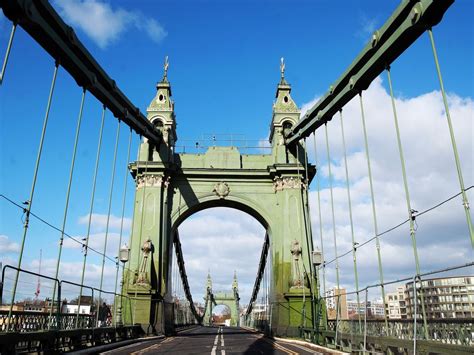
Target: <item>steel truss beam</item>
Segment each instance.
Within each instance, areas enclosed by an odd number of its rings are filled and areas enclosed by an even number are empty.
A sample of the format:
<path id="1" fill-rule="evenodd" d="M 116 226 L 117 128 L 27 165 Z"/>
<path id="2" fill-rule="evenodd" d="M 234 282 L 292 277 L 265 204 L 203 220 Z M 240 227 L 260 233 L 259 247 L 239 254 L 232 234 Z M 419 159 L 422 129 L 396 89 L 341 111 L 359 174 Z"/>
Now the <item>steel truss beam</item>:
<path id="1" fill-rule="evenodd" d="M 404 0 L 380 29 L 374 32 L 369 42 L 339 79 L 331 86 L 329 90 L 313 107 L 308 110 L 303 118 L 295 125 L 286 138 L 286 144 L 291 145 L 313 133 L 316 129 L 332 119 L 333 115 L 343 108 L 353 97 L 362 91 L 367 89 L 371 82 L 380 74 L 399 56 L 419 38 L 426 30 L 439 23 L 447 10 L 454 0 Z"/>
<path id="2" fill-rule="evenodd" d="M 253 290 L 249 304 L 245 315 L 248 316 L 251 312 L 253 307 L 253 303 L 257 298 L 261 283 L 262 278 L 264 273 L 268 255 L 269 247 L 270 246 L 269 241 L 269 237 L 266 233 L 264 243 L 262 249 L 257 275 L 254 285 Z"/>
<path id="3" fill-rule="evenodd" d="M 115 81 L 111 79 L 77 37 L 73 29 L 64 22 L 47 0 L 0 0 L 0 5 L 7 18 L 19 25 L 57 61 L 64 67 L 75 80 L 79 86 L 86 88 L 90 92 L 119 119 L 123 121 L 134 130 L 147 138 L 154 144 L 158 145 L 161 140 L 161 133 L 146 118 L 118 87 Z"/>

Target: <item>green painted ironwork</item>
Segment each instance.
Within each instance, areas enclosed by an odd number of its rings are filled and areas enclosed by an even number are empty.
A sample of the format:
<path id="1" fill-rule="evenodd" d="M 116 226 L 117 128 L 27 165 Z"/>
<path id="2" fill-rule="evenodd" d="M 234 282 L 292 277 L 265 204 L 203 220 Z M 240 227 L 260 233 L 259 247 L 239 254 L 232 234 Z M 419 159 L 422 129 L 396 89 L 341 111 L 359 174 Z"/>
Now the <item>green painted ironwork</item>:
<path id="1" fill-rule="evenodd" d="M 80 284 L 83 285 L 84 283 L 85 274 L 87 259 L 91 226 L 95 197 L 97 177 L 100 160 L 101 147 L 102 143 L 103 130 L 104 126 L 106 108 L 103 107 L 101 118 L 101 124 L 99 132 L 99 136 L 98 141 L 96 158 L 94 171 L 92 183 L 92 188 L 90 204 L 86 237 L 85 243 L 83 245 L 83 262 L 81 274 L 81 280 Z M 79 321 L 80 305 L 78 305 L 76 320 L 76 327 Z M 82 287 L 81 285 L 78 300 L 78 304 L 80 304 L 80 300 L 82 296 Z"/>
<path id="2" fill-rule="evenodd" d="M 119 240 L 117 253 L 116 272 L 115 281 L 114 292 L 117 293 L 117 289 L 119 273 L 119 264 L 120 260 L 118 258 L 122 246 L 123 228 L 125 213 L 126 200 L 129 175 L 128 166 L 128 162 L 130 161 L 130 157 L 132 138 L 133 136 L 131 128 L 130 130 L 129 139 L 128 143 L 126 159 L 126 164 L 124 180 L 124 186 L 122 196 L 122 207 L 120 229 L 119 236 Z M 114 307 L 114 324 L 117 325 L 117 308 L 119 307 Z M 120 309 L 122 304 L 122 293 L 121 291 L 119 300 L 120 304 Z M 122 269 L 122 274 L 124 272 Z M 122 279 L 123 281 L 123 274 Z M 120 317 L 121 320 L 121 314 Z"/>
<path id="3" fill-rule="evenodd" d="M 120 134 L 120 121 L 118 121 L 116 135 L 113 157 L 109 195 L 108 208 L 105 234 L 102 261 L 98 300 L 97 315 L 96 321 L 98 325 L 99 317 L 99 313 L 101 298 L 103 283 L 106 253 L 108 241 L 110 221 L 110 217 L 112 204 L 114 184 L 115 180 L 115 176 L 117 156 Z M 80 299 L 78 303 L 80 306 Z"/>
<path id="4" fill-rule="evenodd" d="M 342 110 L 340 110 L 341 134 L 344 159 L 344 163 L 346 179 L 346 183 L 348 203 L 348 209 L 350 222 L 351 232 L 352 251 L 354 272 L 354 277 L 358 311 L 360 308 L 359 284 L 357 262 L 357 257 L 356 253 L 357 249 L 354 232 L 353 216 L 352 211 L 352 205 L 350 189 L 350 183 L 348 165 L 347 158 L 345 137 Z M 361 329 L 361 316 L 359 310 L 358 313 L 359 328 Z"/>
<path id="5" fill-rule="evenodd" d="M 453 150 L 459 183 L 462 195 L 463 204 L 464 208 L 470 236 L 471 242 L 472 247 L 474 248 L 474 232 L 470 213 L 469 202 L 467 196 L 463 178 L 460 160 L 453 128 L 450 113 L 440 67 L 435 44 L 433 33 L 431 28 L 429 28 L 428 32 L 432 48 L 437 74 L 439 80 L 442 97 L 447 121 Z"/>
<path id="6" fill-rule="evenodd" d="M 48 98 L 46 108 L 38 150 L 34 170 L 31 188 L 29 198 L 26 202 L 26 207 L 24 208 L 25 218 L 23 228 L 23 233 L 19 255 L 18 264 L 12 291 L 12 295 L 9 312 L 7 331 L 9 331 L 12 312 L 15 299 L 19 275 L 19 269 L 21 269 L 22 260 L 24 251 L 27 234 L 29 226 L 30 213 L 32 208 L 38 174 L 42 153 L 44 141 L 46 133 L 50 110 L 59 66 L 58 61 L 55 64 L 52 81 Z M 82 107 L 84 99 L 84 95 L 83 94 L 79 119 L 78 128 L 79 130 L 80 123 L 80 119 L 82 116 Z M 76 137 L 77 138 L 78 131 L 77 130 Z"/>
<path id="7" fill-rule="evenodd" d="M 370 188 L 372 211 L 373 221 L 377 255 L 380 284 L 382 294 L 382 298 L 384 301 L 384 318 L 387 325 L 387 311 L 385 301 L 385 295 L 384 280 L 382 264 L 381 252 L 378 228 L 375 200 L 372 175 L 368 142 L 365 118 L 364 108 L 363 104 L 362 93 L 359 93 L 361 115 L 364 137 L 364 141 L 366 157 L 368 169 L 369 184 Z"/>
<path id="8" fill-rule="evenodd" d="M 395 126 L 397 137 L 397 143 L 401 165 L 405 194 L 407 207 L 410 226 L 410 234 L 411 238 L 416 270 L 416 274 L 420 275 L 421 272 L 416 241 L 415 218 L 414 212 L 411 207 L 409 190 L 406 171 L 405 162 L 399 128 L 398 119 L 393 91 L 390 69 L 390 67 L 386 69 L 388 80 Z M 424 333 L 425 339 L 428 339 L 428 330 L 423 292 L 421 290 L 421 298 L 422 316 L 424 324 Z"/>
<path id="9" fill-rule="evenodd" d="M 256 278 L 254 283 L 253 290 L 249 302 L 246 312 L 245 316 L 248 317 L 252 311 L 253 305 L 256 300 L 261 286 L 261 282 L 264 276 L 267 263 L 268 254 L 270 245 L 268 234 L 266 234 L 262 248 Z"/>
<path id="10" fill-rule="evenodd" d="M 322 215 L 321 210 L 320 187 L 320 183 L 319 174 L 316 174 L 317 193 L 318 207 L 319 225 L 320 239 L 321 247 L 321 251 L 323 258 L 322 270 L 323 278 L 323 295 L 327 294 L 326 293 L 326 287 L 325 258 L 323 236 Z M 314 132 L 313 135 L 314 152 L 316 168 L 319 166 L 318 162 L 317 151 L 316 136 L 316 132 Z M 320 266 L 317 268 L 319 269 L 322 267 Z"/>
<path id="11" fill-rule="evenodd" d="M 75 163 L 76 151 L 77 147 L 75 146 L 74 148 L 69 177 L 67 190 L 66 194 L 66 198 L 60 237 L 59 244 L 57 262 L 56 260 L 55 277 L 58 278 L 59 276 L 60 264 L 61 264 L 64 239 L 68 213 L 70 196 L 74 171 Z M 101 120 L 101 126 L 99 135 L 98 152 L 99 156 L 102 139 L 103 128 L 104 126 L 105 108 L 103 109 Z M 53 286 L 52 298 L 53 300 L 56 292 L 56 285 Z M 94 181 L 94 192 L 95 190 L 95 179 Z M 98 165 L 98 159 L 96 163 Z M 89 228 L 90 226 L 90 220 L 89 222 Z M 96 170 L 97 172 L 97 165 Z M 82 118 L 82 112 L 81 115 Z"/>
<path id="12" fill-rule="evenodd" d="M 125 96 L 116 83 L 105 71 L 77 37 L 73 28 L 67 25 L 48 1 L 3 0 L 1 5 L 4 13 L 13 23 L 17 23 L 40 45 L 56 60 L 60 62 L 62 67 L 74 78 L 78 85 L 85 88 L 113 113 L 115 117 L 119 118 L 139 134 L 144 136 L 158 145 L 162 138 L 159 131 L 145 117 L 135 105 Z"/>
<path id="13" fill-rule="evenodd" d="M 16 23 L 13 23 L 12 28 L 8 42 L 6 51 L 4 59 L 0 73 L 0 85 L 2 85 L 5 74 L 8 61 L 15 33 L 17 25 Z"/>
<path id="14" fill-rule="evenodd" d="M 327 125 L 325 125 L 326 149 L 327 153 L 328 171 L 328 176 L 330 191 L 331 208 L 332 218 L 333 240 L 334 245 L 335 259 L 336 267 L 335 265 L 336 273 L 336 284 L 339 291 L 340 288 L 339 262 L 337 247 L 336 227 L 335 218 L 334 205 L 333 190 L 333 179 L 331 171 L 331 164 L 330 151 L 328 134 Z"/>
<path id="15" fill-rule="evenodd" d="M 360 92 L 367 89 L 371 82 L 422 35 L 426 29 L 436 25 L 441 21 L 443 15 L 455 0 L 423 0 L 417 1 L 403 0 L 384 25 L 372 34 L 367 44 L 336 82 L 331 85 L 328 91 L 313 107 L 308 110 L 304 116 L 292 130 L 288 132 L 287 144 L 291 145 L 303 138 L 308 136 L 314 131 L 327 122 L 353 98 Z"/>

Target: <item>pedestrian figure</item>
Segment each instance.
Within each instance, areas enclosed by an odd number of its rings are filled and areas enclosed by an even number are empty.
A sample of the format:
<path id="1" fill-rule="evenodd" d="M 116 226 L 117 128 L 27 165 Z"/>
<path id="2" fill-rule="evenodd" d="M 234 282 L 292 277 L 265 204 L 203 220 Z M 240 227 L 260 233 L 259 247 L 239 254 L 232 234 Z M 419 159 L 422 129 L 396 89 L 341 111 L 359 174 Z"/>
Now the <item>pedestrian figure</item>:
<path id="1" fill-rule="evenodd" d="M 104 301 L 103 303 L 99 308 L 99 327 L 105 327 L 108 317 L 111 316 L 111 313 L 109 308 Z"/>

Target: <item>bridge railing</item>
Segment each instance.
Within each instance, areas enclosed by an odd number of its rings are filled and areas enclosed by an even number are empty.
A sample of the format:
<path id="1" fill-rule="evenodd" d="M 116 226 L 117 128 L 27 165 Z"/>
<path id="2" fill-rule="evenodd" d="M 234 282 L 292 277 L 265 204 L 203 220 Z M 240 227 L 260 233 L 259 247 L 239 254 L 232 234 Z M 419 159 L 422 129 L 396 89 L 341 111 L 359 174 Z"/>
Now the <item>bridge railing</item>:
<path id="1" fill-rule="evenodd" d="M 417 343 L 421 341 L 431 349 L 442 352 L 443 346 L 448 345 L 458 346 L 461 351 L 474 346 L 474 318 L 472 314 L 473 309 L 468 300 L 474 298 L 474 289 L 470 290 L 466 289 L 466 300 L 462 304 L 468 304 L 467 315 L 460 318 L 441 318 L 440 308 L 432 304 L 432 300 L 428 301 L 421 295 L 430 296 L 427 282 L 431 276 L 437 276 L 447 273 L 451 274 L 457 271 L 470 270 L 474 267 L 474 262 L 466 264 L 447 268 L 384 283 L 384 286 L 399 284 L 407 285 L 404 290 L 412 296 L 405 299 L 407 309 L 411 307 L 410 311 L 385 320 L 384 313 L 386 306 L 369 300 L 370 291 L 375 292 L 381 285 L 377 284 L 368 286 L 358 291 L 348 292 L 343 291 L 338 294 L 322 297 L 318 301 L 324 303 L 327 310 L 328 322 L 317 331 L 313 328 L 307 327 L 301 327 L 301 336 L 311 341 L 323 340 L 328 346 L 346 351 L 368 351 L 373 348 L 384 351 L 388 348 L 395 347 L 416 351 Z M 349 296 L 355 297 L 359 293 L 362 301 L 349 307 Z M 420 310 L 425 309 L 429 317 L 424 318 Z M 421 302 L 426 302 L 423 309 Z M 393 317 L 389 313 L 386 317 Z M 416 288 L 416 297 L 413 292 Z"/>
<path id="2" fill-rule="evenodd" d="M 216 147 L 229 147 L 237 149 L 240 154 L 270 154 L 272 148 L 268 140 L 262 139 L 258 140 L 252 139 L 248 139 L 244 134 L 203 134 L 195 139 L 181 138 L 177 141 L 175 148 L 175 152 L 179 154 L 204 154 L 209 149 Z"/>
<path id="3" fill-rule="evenodd" d="M 5 309 L 0 309 L 0 332 L 30 332 L 58 330 L 91 329 L 101 327 L 120 327 L 133 325 L 133 322 L 123 322 L 121 318 L 113 318 L 116 309 L 121 314 L 122 299 L 127 299 L 129 304 L 133 304 L 135 298 L 128 295 L 105 290 L 101 290 L 95 287 L 81 284 L 72 281 L 56 279 L 49 276 L 22 269 L 9 265 L 5 265 L 2 270 L 2 276 L 0 284 L 0 298 Z M 17 300 L 11 313 L 8 302 L 3 304 L 4 293 L 10 290 L 4 287 L 9 285 L 9 281 L 14 280 L 7 277 L 7 270 L 19 271 L 19 282 L 27 282 L 22 280 L 22 276 L 27 275 L 53 281 L 57 284 L 57 298 L 53 300 L 49 299 L 43 301 L 27 299 Z M 62 292 L 67 284 L 89 290 L 91 295 L 89 302 L 83 302 L 79 309 L 77 300 L 68 304 L 78 308 L 79 312 L 72 311 L 68 312 L 67 307 L 68 303 L 64 298 L 67 294 L 70 298 L 79 295 L 79 289 L 75 293 L 67 292 Z M 97 299 L 93 296 L 100 293 L 109 296 L 109 305 L 113 309 L 106 319 L 99 325 L 98 312 L 105 298 Z M 23 294 L 18 291 L 18 295 Z"/>

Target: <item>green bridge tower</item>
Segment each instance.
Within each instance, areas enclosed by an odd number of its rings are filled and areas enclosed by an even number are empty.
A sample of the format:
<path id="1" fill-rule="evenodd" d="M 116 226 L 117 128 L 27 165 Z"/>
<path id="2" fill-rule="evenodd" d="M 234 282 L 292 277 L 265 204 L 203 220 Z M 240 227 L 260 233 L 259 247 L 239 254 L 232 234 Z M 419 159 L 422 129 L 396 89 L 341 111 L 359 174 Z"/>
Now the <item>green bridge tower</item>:
<path id="1" fill-rule="evenodd" d="M 205 312 L 203 320 L 203 325 L 212 325 L 212 314 L 214 306 L 224 305 L 228 307 L 230 311 L 230 326 L 236 327 L 240 326 L 240 316 L 239 309 L 240 307 L 239 302 L 240 300 L 238 288 L 238 283 L 235 271 L 232 286 L 232 292 L 218 292 L 214 293 L 212 290 L 212 282 L 210 274 L 208 274 L 206 288 L 207 294 L 205 298 L 206 303 L 205 306 Z"/>
<path id="2" fill-rule="evenodd" d="M 267 262 L 271 263 L 271 278 L 269 300 L 271 307 L 271 330 L 273 334 L 281 336 L 297 335 L 297 327 L 304 324 L 311 325 L 313 312 L 310 292 L 317 289 L 317 281 L 311 261 L 312 241 L 308 207 L 308 186 L 315 173 L 315 167 L 310 165 L 305 169 L 306 155 L 305 146 L 301 142 L 289 147 L 285 143 L 285 134 L 299 119 L 300 111 L 291 97 L 291 87 L 286 81 L 284 75 L 284 64 L 282 59 L 280 82 L 277 87 L 270 127 L 269 139 L 272 147 L 270 154 L 241 154 L 236 147 L 210 147 L 204 152 L 197 154 L 178 154 L 173 150 L 177 141 L 176 122 L 170 84 L 167 77 L 167 61 L 163 78 L 157 85 L 157 92 L 147 110 L 147 118 L 162 131 L 163 138 L 159 146 L 152 146 L 145 138 L 140 146 L 138 160 L 130 165 L 131 174 L 136 180 L 135 202 L 131 238 L 131 257 L 125 268 L 123 293 L 136 301 L 128 301 L 124 298 L 123 313 L 126 318 L 140 324 L 149 331 L 173 332 L 173 312 L 171 296 L 171 266 L 174 235 L 181 223 L 194 213 L 211 207 L 230 207 L 246 212 L 258 220 L 266 230 L 270 241 L 269 257 Z"/>

